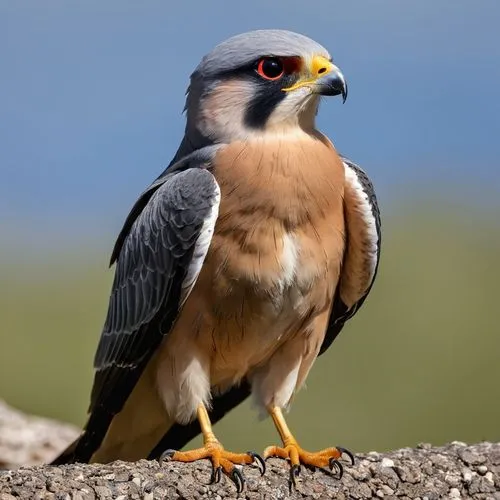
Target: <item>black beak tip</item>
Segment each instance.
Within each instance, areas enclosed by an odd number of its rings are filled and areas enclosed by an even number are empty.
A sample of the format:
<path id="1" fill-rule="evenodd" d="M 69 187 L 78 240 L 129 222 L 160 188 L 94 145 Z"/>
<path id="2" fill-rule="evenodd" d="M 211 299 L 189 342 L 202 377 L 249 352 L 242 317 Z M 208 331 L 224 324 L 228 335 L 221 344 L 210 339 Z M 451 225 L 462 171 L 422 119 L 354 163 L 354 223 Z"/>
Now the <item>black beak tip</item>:
<path id="1" fill-rule="evenodd" d="M 333 74 L 325 77 L 317 82 L 318 88 L 318 93 L 325 96 L 334 96 L 341 95 L 344 104 L 346 100 L 348 95 L 348 87 L 342 75 L 337 74 Z"/>
<path id="2" fill-rule="evenodd" d="M 345 103 L 348 95 L 348 88 L 347 84 L 345 84 L 341 93 L 343 100 L 343 104 Z"/>

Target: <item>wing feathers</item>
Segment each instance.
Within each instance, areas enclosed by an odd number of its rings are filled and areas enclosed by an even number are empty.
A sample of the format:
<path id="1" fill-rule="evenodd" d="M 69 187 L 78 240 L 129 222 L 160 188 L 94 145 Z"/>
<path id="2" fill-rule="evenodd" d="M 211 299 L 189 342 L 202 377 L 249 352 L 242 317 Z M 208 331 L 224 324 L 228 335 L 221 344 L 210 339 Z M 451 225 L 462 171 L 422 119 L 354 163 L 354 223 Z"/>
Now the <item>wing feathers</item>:
<path id="1" fill-rule="evenodd" d="M 197 272 L 189 275 L 190 283 L 194 283 L 208 249 L 206 244 L 203 254 L 196 253 L 196 244 L 208 221 L 214 226 L 216 218 L 220 195 L 216 181 L 206 169 L 192 168 L 169 176 L 161 186 L 154 191 L 145 207 L 133 223 L 120 251 L 105 324 L 95 358 L 96 377 L 92 397 L 91 408 L 105 400 L 109 409 L 111 392 L 116 393 L 123 377 L 134 379 L 139 377 L 144 361 L 148 359 L 166 333 L 176 316 L 180 305 L 182 284 L 192 268 L 194 258 Z M 117 411 L 128 395 L 122 394 L 115 403 L 113 410 Z"/>
<path id="2" fill-rule="evenodd" d="M 372 284 L 378 263 L 380 247 L 380 219 L 373 189 L 365 173 L 357 166 L 351 163 L 345 162 L 346 185 L 345 190 L 345 215 L 348 228 L 348 249 L 345 255 L 345 261 L 343 265 L 342 280 L 340 288 L 340 298 L 351 309 L 365 295 Z"/>
<path id="3" fill-rule="evenodd" d="M 367 175 L 360 167 L 342 156 L 345 171 L 344 211 L 346 227 L 346 247 L 340 279 L 335 295 L 326 336 L 320 351 L 320 355 L 326 350 L 341 331 L 346 321 L 352 317 L 362 305 L 370 291 L 376 276 L 380 256 L 381 240 L 381 225 L 379 207 L 373 186 Z"/>

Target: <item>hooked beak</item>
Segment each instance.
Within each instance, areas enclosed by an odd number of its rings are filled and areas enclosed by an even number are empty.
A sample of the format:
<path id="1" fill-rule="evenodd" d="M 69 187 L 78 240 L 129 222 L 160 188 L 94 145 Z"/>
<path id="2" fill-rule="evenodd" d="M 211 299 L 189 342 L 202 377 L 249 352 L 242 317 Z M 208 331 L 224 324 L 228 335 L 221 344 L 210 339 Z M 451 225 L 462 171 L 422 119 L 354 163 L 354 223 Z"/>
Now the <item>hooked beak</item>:
<path id="1" fill-rule="evenodd" d="M 347 97 L 348 91 L 345 79 L 339 68 L 326 58 L 320 55 L 316 55 L 312 59 L 301 79 L 300 79 L 293 85 L 287 88 L 281 90 L 288 92 L 303 87 L 309 87 L 312 93 L 327 96 L 331 96 L 342 95 L 344 103 Z"/>
<path id="2" fill-rule="evenodd" d="M 327 96 L 331 96 L 342 95 L 343 101 L 345 103 L 348 93 L 348 88 L 344 76 L 337 67 L 336 70 L 316 80 L 313 86 L 313 92 L 322 95 Z"/>

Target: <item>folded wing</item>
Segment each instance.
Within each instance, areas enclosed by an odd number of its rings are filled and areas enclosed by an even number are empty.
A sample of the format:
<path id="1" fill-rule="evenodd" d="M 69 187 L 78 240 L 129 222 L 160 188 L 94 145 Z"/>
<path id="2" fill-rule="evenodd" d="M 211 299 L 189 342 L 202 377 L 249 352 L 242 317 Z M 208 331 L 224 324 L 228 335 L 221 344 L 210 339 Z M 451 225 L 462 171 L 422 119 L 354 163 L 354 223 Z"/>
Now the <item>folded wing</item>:
<path id="1" fill-rule="evenodd" d="M 372 183 L 364 171 L 357 165 L 346 158 L 342 157 L 345 169 L 344 211 L 346 228 L 346 245 L 340 280 L 337 288 L 327 331 L 320 353 L 321 354 L 330 346 L 342 329 L 345 323 L 349 319 L 359 310 L 369 293 L 375 280 L 380 257 L 381 243 L 381 224 L 379 207 Z"/>
<path id="2" fill-rule="evenodd" d="M 190 168 L 186 165 L 181 169 L 172 169 L 145 191 L 133 208 L 119 237 L 113 253 L 112 261 L 116 259 L 116 269 L 106 319 L 94 360 L 95 374 L 89 411 L 90 415 L 83 434 L 55 463 L 65 463 L 75 461 L 87 462 L 103 440 L 113 416 L 120 412 L 151 357 L 171 328 L 200 271 L 210 243 L 217 217 L 220 198 L 219 186 L 211 173 L 206 168 Z"/>

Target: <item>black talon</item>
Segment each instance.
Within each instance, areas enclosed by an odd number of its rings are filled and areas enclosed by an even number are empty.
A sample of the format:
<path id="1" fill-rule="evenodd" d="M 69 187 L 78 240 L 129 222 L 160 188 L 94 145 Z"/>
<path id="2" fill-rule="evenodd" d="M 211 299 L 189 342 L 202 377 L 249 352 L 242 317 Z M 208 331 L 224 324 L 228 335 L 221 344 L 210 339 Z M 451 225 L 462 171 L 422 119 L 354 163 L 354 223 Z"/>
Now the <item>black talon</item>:
<path id="1" fill-rule="evenodd" d="M 329 461 L 329 466 L 332 471 L 335 467 L 337 469 L 339 477 L 339 479 L 342 479 L 344 470 L 342 464 L 337 460 L 333 458 L 332 457 Z"/>
<path id="2" fill-rule="evenodd" d="M 231 478 L 235 484 L 237 489 L 238 494 L 242 492 L 244 487 L 245 481 L 245 480 L 241 472 L 236 468 L 234 468 L 231 474 Z"/>
<path id="3" fill-rule="evenodd" d="M 161 454 L 158 460 L 160 466 L 161 464 L 162 466 L 163 462 L 167 462 L 171 460 L 173 456 L 176 452 L 176 450 L 171 449 L 167 449 Z"/>
<path id="4" fill-rule="evenodd" d="M 290 476 L 289 480 L 290 492 L 295 488 L 296 490 L 297 486 L 296 478 L 300 475 L 301 469 L 300 465 L 296 464 L 295 464 L 291 466 L 290 471 Z"/>
<path id="5" fill-rule="evenodd" d="M 309 464 L 303 464 L 306 468 L 307 469 L 312 472 L 315 472 L 317 468 L 315 465 Z"/>
<path id="6" fill-rule="evenodd" d="M 210 484 L 213 484 L 218 483 L 221 481 L 222 473 L 222 467 L 220 466 L 216 468 L 212 468 L 212 472 L 210 480 Z"/>
<path id="7" fill-rule="evenodd" d="M 355 463 L 355 458 L 353 454 L 348 450 L 346 448 L 340 447 L 336 447 L 337 449 L 341 454 L 341 456 L 345 454 L 346 455 L 348 456 L 351 461 L 351 465 L 354 465 Z"/>
<path id="8" fill-rule="evenodd" d="M 249 451 L 246 453 L 253 458 L 254 462 L 256 462 L 258 466 L 260 472 L 262 477 L 265 474 L 266 470 L 266 465 L 264 460 L 261 456 L 256 453 Z"/>

